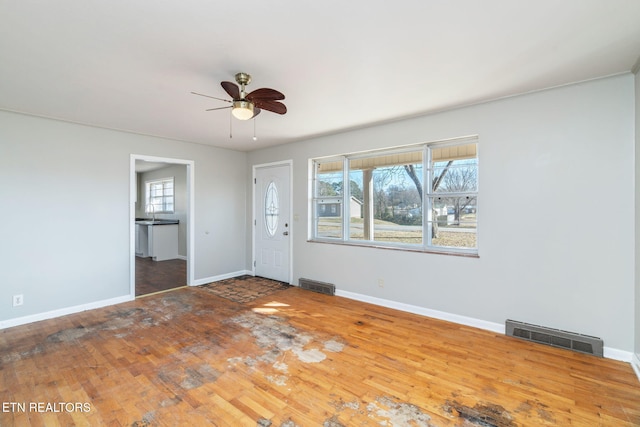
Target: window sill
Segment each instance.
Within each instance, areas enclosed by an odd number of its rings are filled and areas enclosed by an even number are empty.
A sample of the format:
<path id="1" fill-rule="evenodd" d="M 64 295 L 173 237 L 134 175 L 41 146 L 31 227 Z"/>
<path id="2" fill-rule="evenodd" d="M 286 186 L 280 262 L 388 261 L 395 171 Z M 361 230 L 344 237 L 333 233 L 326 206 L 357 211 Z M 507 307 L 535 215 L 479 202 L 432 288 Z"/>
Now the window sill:
<path id="1" fill-rule="evenodd" d="M 357 247 L 380 249 L 419 253 L 425 253 L 441 255 L 455 256 L 469 258 L 479 258 L 479 254 L 472 252 L 465 252 L 453 250 L 447 250 L 446 248 L 440 249 L 430 249 L 380 245 L 365 243 L 361 243 L 349 241 L 336 241 L 330 240 L 308 239 L 307 242 L 309 243 L 332 244 L 337 245 Z"/>

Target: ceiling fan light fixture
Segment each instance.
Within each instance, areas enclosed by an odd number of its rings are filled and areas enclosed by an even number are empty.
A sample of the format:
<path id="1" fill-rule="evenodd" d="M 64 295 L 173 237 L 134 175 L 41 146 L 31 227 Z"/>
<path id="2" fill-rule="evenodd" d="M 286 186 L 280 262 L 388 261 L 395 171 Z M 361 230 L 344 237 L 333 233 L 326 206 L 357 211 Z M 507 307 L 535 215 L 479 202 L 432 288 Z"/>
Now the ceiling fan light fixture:
<path id="1" fill-rule="evenodd" d="M 233 102 L 232 114 L 238 119 L 241 120 L 247 120 L 251 119 L 254 115 L 254 106 L 251 102 L 244 100 L 237 100 Z"/>

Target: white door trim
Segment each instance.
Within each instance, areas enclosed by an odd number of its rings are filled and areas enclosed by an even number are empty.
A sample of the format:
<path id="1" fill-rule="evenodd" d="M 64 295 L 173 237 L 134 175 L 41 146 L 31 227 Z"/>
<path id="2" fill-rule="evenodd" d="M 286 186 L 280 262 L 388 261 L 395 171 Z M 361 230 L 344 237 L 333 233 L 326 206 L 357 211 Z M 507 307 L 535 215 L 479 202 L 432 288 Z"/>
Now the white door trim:
<path id="1" fill-rule="evenodd" d="M 186 238 L 187 254 L 187 285 L 192 286 L 195 284 L 194 275 L 194 228 L 195 197 L 194 184 L 195 171 L 194 170 L 195 162 L 191 160 L 171 158 L 134 154 L 130 154 L 130 199 L 129 199 L 130 211 L 129 219 L 130 229 L 130 298 L 135 299 L 135 205 L 137 192 L 136 183 L 136 160 L 173 164 L 186 165 L 187 169 L 187 234 Z"/>
<path id="2" fill-rule="evenodd" d="M 277 166 L 289 166 L 289 217 L 292 223 L 290 228 L 289 243 L 289 284 L 293 284 L 293 237 L 294 233 L 293 220 L 293 159 L 281 161 L 261 164 L 253 165 L 252 170 L 252 220 L 251 224 L 252 228 L 252 253 L 251 270 L 253 275 L 255 276 L 256 268 L 256 212 L 256 189 L 257 169 L 266 168 Z"/>

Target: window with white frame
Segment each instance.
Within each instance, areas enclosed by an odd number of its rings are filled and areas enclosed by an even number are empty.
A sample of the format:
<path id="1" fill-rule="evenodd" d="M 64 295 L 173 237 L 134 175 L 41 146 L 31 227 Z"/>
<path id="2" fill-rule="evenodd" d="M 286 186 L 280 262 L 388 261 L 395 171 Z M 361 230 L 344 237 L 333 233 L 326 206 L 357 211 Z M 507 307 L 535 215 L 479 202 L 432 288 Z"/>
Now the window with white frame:
<path id="1" fill-rule="evenodd" d="M 170 177 L 161 179 L 146 181 L 145 186 L 146 201 L 145 202 L 145 212 L 149 214 L 156 214 L 161 213 L 165 214 L 170 213 L 174 213 L 174 177 Z"/>
<path id="2" fill-rule="evenodd" d="M 406 147 L 351 154 L 313 160 L 312 218 L 313 224 L 311 240 L 438 252 L 477 254 L 478 174 L 477 138 L 464 138 L 455 140 L 414 145 Z"/>

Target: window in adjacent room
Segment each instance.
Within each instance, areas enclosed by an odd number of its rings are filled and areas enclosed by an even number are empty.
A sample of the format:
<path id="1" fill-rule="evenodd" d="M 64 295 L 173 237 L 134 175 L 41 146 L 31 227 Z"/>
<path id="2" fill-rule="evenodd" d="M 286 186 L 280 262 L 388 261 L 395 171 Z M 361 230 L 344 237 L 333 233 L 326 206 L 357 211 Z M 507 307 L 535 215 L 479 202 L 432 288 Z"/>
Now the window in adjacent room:
<path id="1" fill-rule="evenodd" d="M 313 218 L 312 240 L 415 250 L 477 254 L 478 174 L 477 138 L 465 138 L 450 141 L 429 143 L 400 148 L 344 155 L 337 157 L 313 160 L 312 214 Z"/>
<path id="2" fill-rule="evenodd" d="M 155 214 L 161 213 L 165 214 L 170 213 L 174 213 L 174 177 L 145 181 L 146 190 L 145 191 L 146 196 L 145 211 L 146 213 Z"/>

